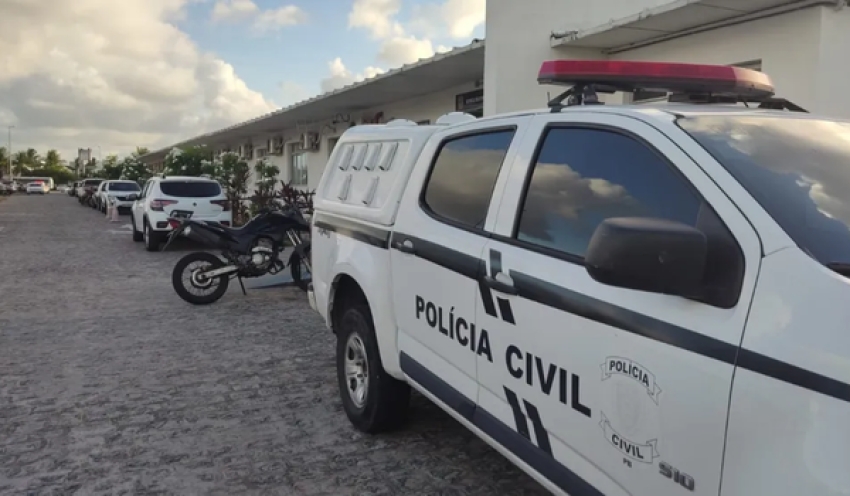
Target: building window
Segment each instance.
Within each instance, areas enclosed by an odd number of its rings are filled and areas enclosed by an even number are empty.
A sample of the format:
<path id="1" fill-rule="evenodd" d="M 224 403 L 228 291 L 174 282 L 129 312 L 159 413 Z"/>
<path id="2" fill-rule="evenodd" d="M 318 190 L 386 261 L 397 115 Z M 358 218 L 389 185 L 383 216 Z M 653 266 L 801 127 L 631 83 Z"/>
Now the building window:
<path id="1" fill-rule="evenodd" d="M 300 149 L 300 145 L 296 143 L 292 145 L 290 159 L 290 179 L 293 186 L 308 186 L 308 180 L 307 157 L 305 152 Z"/>
<path id="2" fill-rule="evenodd" d="M 268 150 L 265 148 L 260 148 L 256 150 L 256 158 L 262 158 L 267 156 L 268 154 Z"/>
<path id="3" fill-rule="evenodd" d="M 330 157 L 333 151 L 339 140 L 339 137 L 335 137 L 333 138 L 329 138 L 328 141 L 328 157 Z"/>
<path id="4" fill-rule="evenodd" d="M 472 91 L 456 95 L 456 111 L 468 113 L 476 117 L 483 117 L 484 95 L 483 89 L 478 89 Z"/>
<path id="5" fill-rule="evenodd" d="M 491 196 L 505 156 L 515 134 L 514 129 L 480 133 L 447 140 L 442 145 L 438 153 L 423 193 L 424 204 L 433 214 L 459 226 L 476 229 L 483 229 L 489 207 Z"/>
<path id="6" fill-rule="evenodd" d="M 583 258 L 590 240 L 596 229 L 605 219 L 616 217 L 651 217 L 676 221 L 692 226 L 696 225 L 702 201 L 692 189 L 653 149 L 631 137 L 616 132 L 596 129 L 566 128 L 553 128 L 546 133 L 528 185 L 520 215 L 516 236 L 518 240 L 561 253 Z"/>

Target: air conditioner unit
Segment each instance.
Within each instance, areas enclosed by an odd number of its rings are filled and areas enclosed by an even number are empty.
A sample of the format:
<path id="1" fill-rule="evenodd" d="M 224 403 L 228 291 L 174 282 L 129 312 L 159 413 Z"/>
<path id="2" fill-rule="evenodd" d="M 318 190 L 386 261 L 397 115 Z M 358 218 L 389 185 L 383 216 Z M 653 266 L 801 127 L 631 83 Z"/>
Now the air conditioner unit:
<path id="1" fill-rule="evenodd" d="M 312 132 L 306 132 L 301 135 L 300 146 L 301 149 L 307 151 L 314 151 L 318 150 L 319 146 L 319 137 L 318 133 Z"/>
<path id="2" fill-rule="evenodd" d="M 270 150 L 270 154 L 275 155 L 283 155 L 284 151 L 284 138 L 279 136 L 274 138 L 271 142 Z"/>

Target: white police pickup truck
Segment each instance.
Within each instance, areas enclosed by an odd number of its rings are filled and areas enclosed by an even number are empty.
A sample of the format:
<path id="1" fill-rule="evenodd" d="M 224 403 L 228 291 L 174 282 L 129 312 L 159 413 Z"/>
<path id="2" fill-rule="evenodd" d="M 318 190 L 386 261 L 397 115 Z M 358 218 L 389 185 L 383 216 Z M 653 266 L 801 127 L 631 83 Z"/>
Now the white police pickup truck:
<path id="1" fill-rule="evenodd" d="M 412 385 L 554 493 L 574 495 L 850 495 L 850 183 L 850 123 L 816 116 L 774 97 L 767 75 L 731 67 L 630 62 L 554 61 L 543 65 L 539 81 L 572 86 L 547 109 L 477 119 L 463 114 L 448 114 L 430 126 L 401 121 L 350 128 L 342 137 L 318 186 L 313 223 L 313 281 L 309 300 L 337 336 L 337 368 L 344 409 L 356 428 L 374 433 L 403 423 Z M 599 91 L 667 88 L 675 101 L 648 105 L 598 105 Z"/>

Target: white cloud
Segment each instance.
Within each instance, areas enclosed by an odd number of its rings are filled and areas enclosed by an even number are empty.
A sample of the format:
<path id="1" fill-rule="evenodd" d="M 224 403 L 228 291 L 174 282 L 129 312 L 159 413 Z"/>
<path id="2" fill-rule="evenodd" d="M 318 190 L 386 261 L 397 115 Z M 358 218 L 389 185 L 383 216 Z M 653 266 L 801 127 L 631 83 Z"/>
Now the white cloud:
<path id="1" fill-rule="evenodd" d="M 356 75 L 347 69 L 339 57 L 329 63 L 329 76 L 321 81 L 321 90 L 323 93 L 335 90 L 356 82 L 373 77 L 384 72 L 382 69 L 375 67 L 368 67 L 362 72 Z"/>
<path id="2" fill-rule="evenodd" d="M 281 97 L 279 101 L 282 107 L 286 107 L 304 100 L 308 99 L 311 95 L 310 91 L 300 84 L 290 81 L 284 81 L 279 83 L 278 87 L 280 88 Z"/>
<path id="3" fill-rule="evenodd" d="M 258 6 L 251 0 L 218 0 L 215 4 L 211 12 L 211 18 L 213 21 L 232 20 L 237 20 L 251 17 L 259 12 Z"/>
<path id="4" fill-rule="evenodd" d="M 439 37 L 446 36 L 456 39 L 465 39 L 471 37 L 477 27 L 484 24 L 486 15 L 486 0 L 446 0 L 442 3 L 419 5 L 415 7 L 410 26 L 411 31 L 430 37 Z"/>
<path id="5" fill-rule="evenodd" d="M 267 113 L 277 107 L 261 94 L 250 89 L 229 64 L 210 54 L 205 54 L 171 22 L 182 16 L 184 7 L 192 0 L 77 0 L 69 2 L 24 1 L 0 3 L 0 118 L 14 123 L 13 145 L 15 149 L 34 147 L 43 153 L 49 148 L 58 148 L 66 158 L 72 158 L 78 147 L 102 147 L 102 154 L 127 152 L 137 145 L 157 147 Z"/>
<path id="6" fill-rule="evenodd" d="M 300 7 L 293 5 L 285 5 L 274 9 L 262 10 L 251 0 L 218 0 L 211 11 L 211 21 L 216 22 L 226 21 L 237 22 L 252 19 L 254 28 L 260 31 L 264 32 L 280 28 L 305 23 L 308 15 Z"/>
<path id="7" fill-rule="evenodd" d="M 379 60 L 386 63 L 391 66 L 399 66 L 415 62 L 420 59 L 432 57 L 435 53 L 434 47 L 429 39 L 419 39 L 413 36 L 397 36 L 385 40 L 381 45 L 378 55 Z"/>
<path id="8" fill-rule="evenodd" d="M 289 5 L 262 12 L 257 18 L 254 25 L 261 30 L 270 30 L 304 23 L 307 19 L 307 15 L 303 10 L 296 6 L 292 5 Z"/>
<path id="9" fill-rule="evenodd" d="M 401 0 L 354 0 L 348 21 L 349 28 L 365 29 L 372 38 L 380 41 L 377 57 L 378 61 L 391 67 L 397 67 L 431 57 L 437 53 L 443 53 L 452 49 L 444 45 L 434 46 L 433 38 L 445 38 L 460 39 L 469 38 L 477 27 L 484 23 L 485 17 L 486 0 L 445 0 L 441 3 L 434 3 L 414 6 L 408 22 L 404 24 L 397 19 L 402 7 Z M 332 73 L 323 83 L 323 87 L 339 87 L 341 81 L 352 81 L 353 74 L 340 75 Z M 339 70 L 332 61 L 330 65 L 332 70 Z M 345 69 L 340 61 L 339 66 Z"/>
<path id="10" fill-rule="evenodd" d="M 401 27 L 394 19 L 401 9 L 401 0 L 355 0 L 349 15 L 349 27 L 359 28 L 363 28 L 368 30 L 374 38 L 381 39 L 389 36 L 402 34 L 403 31 Z"/>

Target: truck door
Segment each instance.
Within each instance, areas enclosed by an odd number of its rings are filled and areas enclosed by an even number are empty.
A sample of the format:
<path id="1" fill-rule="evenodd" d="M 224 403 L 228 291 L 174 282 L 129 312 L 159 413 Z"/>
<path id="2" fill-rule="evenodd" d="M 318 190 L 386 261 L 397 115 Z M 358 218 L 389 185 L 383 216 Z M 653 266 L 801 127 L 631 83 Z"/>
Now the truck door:
<path id="1" fill-rule="evenodd" d="M 455 133 L 433 138 L 434 144 L 426 146 L 420 157 L 430 164 L 418 164 L 410 179 L 410 186 L 401 203 L 396 221 L 396 229 L 390 242 L 394 307 L 399 328 L 400 367 L 408 376 L 443 401 L 469 415 L 474 407 L 477 391 L 476 356 L 488 360 L 494 359 L 487 334 L 476 324 L 475 307 L 481 253 L 487 241 L 488 217 L 491 225 L 497 204 L 490 202 L 504 163 L 510 155 L 517 132 L 517 125 L 494 126 L 475 123 Z"/>
<path id="2" fill-rule="evenodd" d="M 484 249 L 487 291 L 478 300 L 478 325 L 488 328 L 493 362 L 478 355 L 480 424 L 495 432 L 508 427 L 500 442 L 570 494 L 715 495 L 719 492 L 728 406 L 737 348 L 740 342 L 760 260 L 760 243 L 752 227 L 704 171 L 664 134 L 639 120 L 612 115 L 571 112 L 536 116 L 517 155 L 531 158 L 530 163 L 518 160 L 510 172 L 491 240 Z M 610 217 L 654 217 L 682 222 L 706 232 L 710 243 L 704 281 L 724 296 L 709 303 L 673 296 L 608 286 L 591 278 L 583 264 L 590 237 L 601 222 Z"/>

